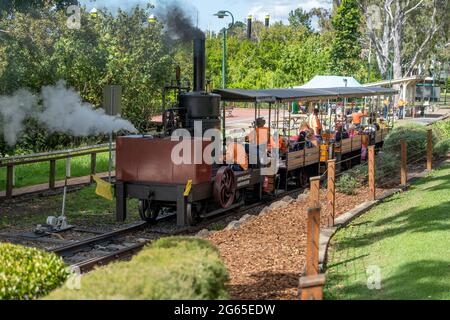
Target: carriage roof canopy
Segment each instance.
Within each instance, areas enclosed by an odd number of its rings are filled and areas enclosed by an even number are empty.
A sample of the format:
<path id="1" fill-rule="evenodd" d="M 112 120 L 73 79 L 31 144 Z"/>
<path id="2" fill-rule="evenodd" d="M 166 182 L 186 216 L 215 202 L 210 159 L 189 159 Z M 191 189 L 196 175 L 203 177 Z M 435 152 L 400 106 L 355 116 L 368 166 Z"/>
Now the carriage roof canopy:
<path id="1" fill-rule="evenodd" d="M 397 90 L 388 88 L 376 87 L 367 88 L 361 87 L 337 87 L 333 88 L 289 89 L 273 89 L 255 90 L 233 89 L 218 89 L 213 92 L 221 95 L 222 101 L 237 102 L 289 102 L 298 100 L 309 101 L 324 99 L 328 99 L 358 97 L 389 95 L 398 94 Z"/>

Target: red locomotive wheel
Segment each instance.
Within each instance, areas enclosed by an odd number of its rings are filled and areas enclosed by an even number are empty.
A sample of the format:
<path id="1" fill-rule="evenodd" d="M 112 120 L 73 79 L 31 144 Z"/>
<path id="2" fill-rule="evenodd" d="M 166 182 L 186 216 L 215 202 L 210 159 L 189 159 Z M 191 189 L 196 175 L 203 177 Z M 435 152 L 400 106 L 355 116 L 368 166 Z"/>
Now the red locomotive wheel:
<path id="1" fill-rule="evenodd" d="M 237 188 L 236 178 L 231 168 L 223 166 L 219 169 L 216 175 L 215 180 L 213 194 L 214 192 L 214 198 L 217 203 L 220 207 L 225 209 L 230 207 L 234 202 L 236 196 Z"/>

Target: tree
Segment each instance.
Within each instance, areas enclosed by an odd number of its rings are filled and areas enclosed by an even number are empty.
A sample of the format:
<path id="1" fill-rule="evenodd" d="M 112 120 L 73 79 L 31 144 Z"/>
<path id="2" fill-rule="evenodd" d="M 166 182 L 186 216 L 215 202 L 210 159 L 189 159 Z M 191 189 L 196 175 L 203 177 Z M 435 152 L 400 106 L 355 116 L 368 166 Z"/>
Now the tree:
<path id="1" fill-rule="evenodd" d="M 438 38 L 446 23 L 448 30 L 449 10 L 449 0 L 409 0 L 405 1 L 397 0 L 370 0 L 362 2 L 362 7 L 365 13 L 367 24 L 368 33 L 375 49 L 376 56 L 379 70 L 385 79 L 388 76 L 390 65 L 392 65 L 394 78 L 401 78 L 413 74 L 419 63 L 425 59 L 433 49 Z"/>
<path id="2" fill-rule="evenodd" d="M 15 12 L 19 12 L 23 13 L 31 11 L 46 8 L 44 7 L 54 6 L 58 9 L 66 8 L 71 5 L 78 5 L 80 1 L 76 0 L 2 0 L 0 3 L 0 13 L 5 12 L 8 14 Z"/>
<path id="3" fill-rule="evenodd" d="M 331 55 L 332 65 L 332 70 L 335 74 L 344 75 L 352 75 L 358 70 L 361 51 L 360 39 L 361 35 L 360 29 L 361 17 L 361 12 L 357 0 L 342 0 L 341 4 L 337 9 L 335 14 L 332 19 L 332 24 L 335 31 L 335 38 L 333 43 Z"/>
<path id="4" fill-rule="evenodd" d="M 306 27 L 310 32 L 312 29 L 311 20 L 312 16 L 311 13 L 306 11 L 301 8 L 296 8 L 298 9 L 292 10 L 289 14 L 288 21 L 293 27 L 297 27 L 301 26 Z"/>

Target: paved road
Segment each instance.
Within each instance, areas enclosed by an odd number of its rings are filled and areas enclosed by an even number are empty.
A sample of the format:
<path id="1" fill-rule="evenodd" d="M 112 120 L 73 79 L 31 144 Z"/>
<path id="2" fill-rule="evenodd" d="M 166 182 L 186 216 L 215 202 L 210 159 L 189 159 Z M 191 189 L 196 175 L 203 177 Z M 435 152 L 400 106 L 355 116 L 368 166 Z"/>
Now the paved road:
<path id="1" fill-rule="evenodd" d="M 424 117 L 411 118 L 407 118 L 403 120 L 399 120 L 396 124 L 401 123 L 401 124 L 412 123 L 425 125 L 429 125 L 440 120 L 444 117 L 446 116 L 450 116 L 450 108 L 446 107 L 448 108 L 441 108 L 437 110 L 433 113 L 432 114 L 428 114 Z"/>

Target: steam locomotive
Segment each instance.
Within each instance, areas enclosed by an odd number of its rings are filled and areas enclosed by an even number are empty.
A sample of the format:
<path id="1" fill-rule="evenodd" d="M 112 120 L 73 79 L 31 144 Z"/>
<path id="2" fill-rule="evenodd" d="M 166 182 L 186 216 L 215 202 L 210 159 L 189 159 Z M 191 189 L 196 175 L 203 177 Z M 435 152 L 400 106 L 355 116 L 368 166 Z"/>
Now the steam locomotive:
<path id="1" fill-rule="evenodd" d="M 209 164 L 204 161 L 192 161 L 188 164 L 172 162 L 173 152 L 179 143 L 170 136 L 175 130 L 182 129 L 194 134 L 196 123 L 201 123 L 203 132 L 209 129 L 219 130 L 225 126 L 225 115 L 221 115 L 221 101 L 255 102 L 255 118 L 257 115 L 258 103 L 268 103 L 270 107 L 278 102 L 292 101 L 301 97 L 317 97 L 317 91 L 313 94 L 292 89 L 248 91 L 244 90 L 217 90 L 212 93 L 205 91 L 206 60 L 205 55 L 205 37 L 195 37 L 194 42 L 194 90 L 191 92 L 180 84 L 179 70 L 177 70 L 177 85 L 168 88 L 177 90 L 177 104 L 168 110 L 163 110 L 163 128 L 158 136 L 140 135 L 119 137 L 116 142 L 116 180 L 115 184 L 116 202 L 116 217 L 118 221 L 125 221 L 127 214 L 127 198 L 139 199 L 139 212 L 142 220 L 153 222 L 163 210 L 176 211 L 177 225 L 182 226 L 193 225 L 199 219 L 223 213 L 241 206 L 250 200 L 260 200 L 266 191 L 276 195 L 278 189 L 288 190 L 289 181 L 293 179 L 301 184 L 307 183 L 309 176 L 317 172 L 317 168 L 333 154 L 323 154 L 333 142 L 329 142 L 326 148 L 314 148 L 292 151 L 288 150 L 282 157 L 282 163 L 272 175 L 263 174 L 262 165 L 250 166 L 246 171 L 234 171 L 225 164 Z M 195 150 L 205 154 L 213 140 L 200 137 L 191 137 L 183 138 L 184 143 L 190 145 L 190 154 L 183 155 L 190 159 L 195 159 Z M 361 151 L 362 137 L 339 143 L 342 154 L 350 155 Z M 370 93 L 366 90 L 346 92 L 348 96 L 378 95 L 395 94 L 391 89 L 371 88 Z M 381 143 L 387 131 L 379 131 L 376 136 L 374 143 Z M 319 94 L 330 97 L 336 96 L 336 91 L 331 90 Z"/>

